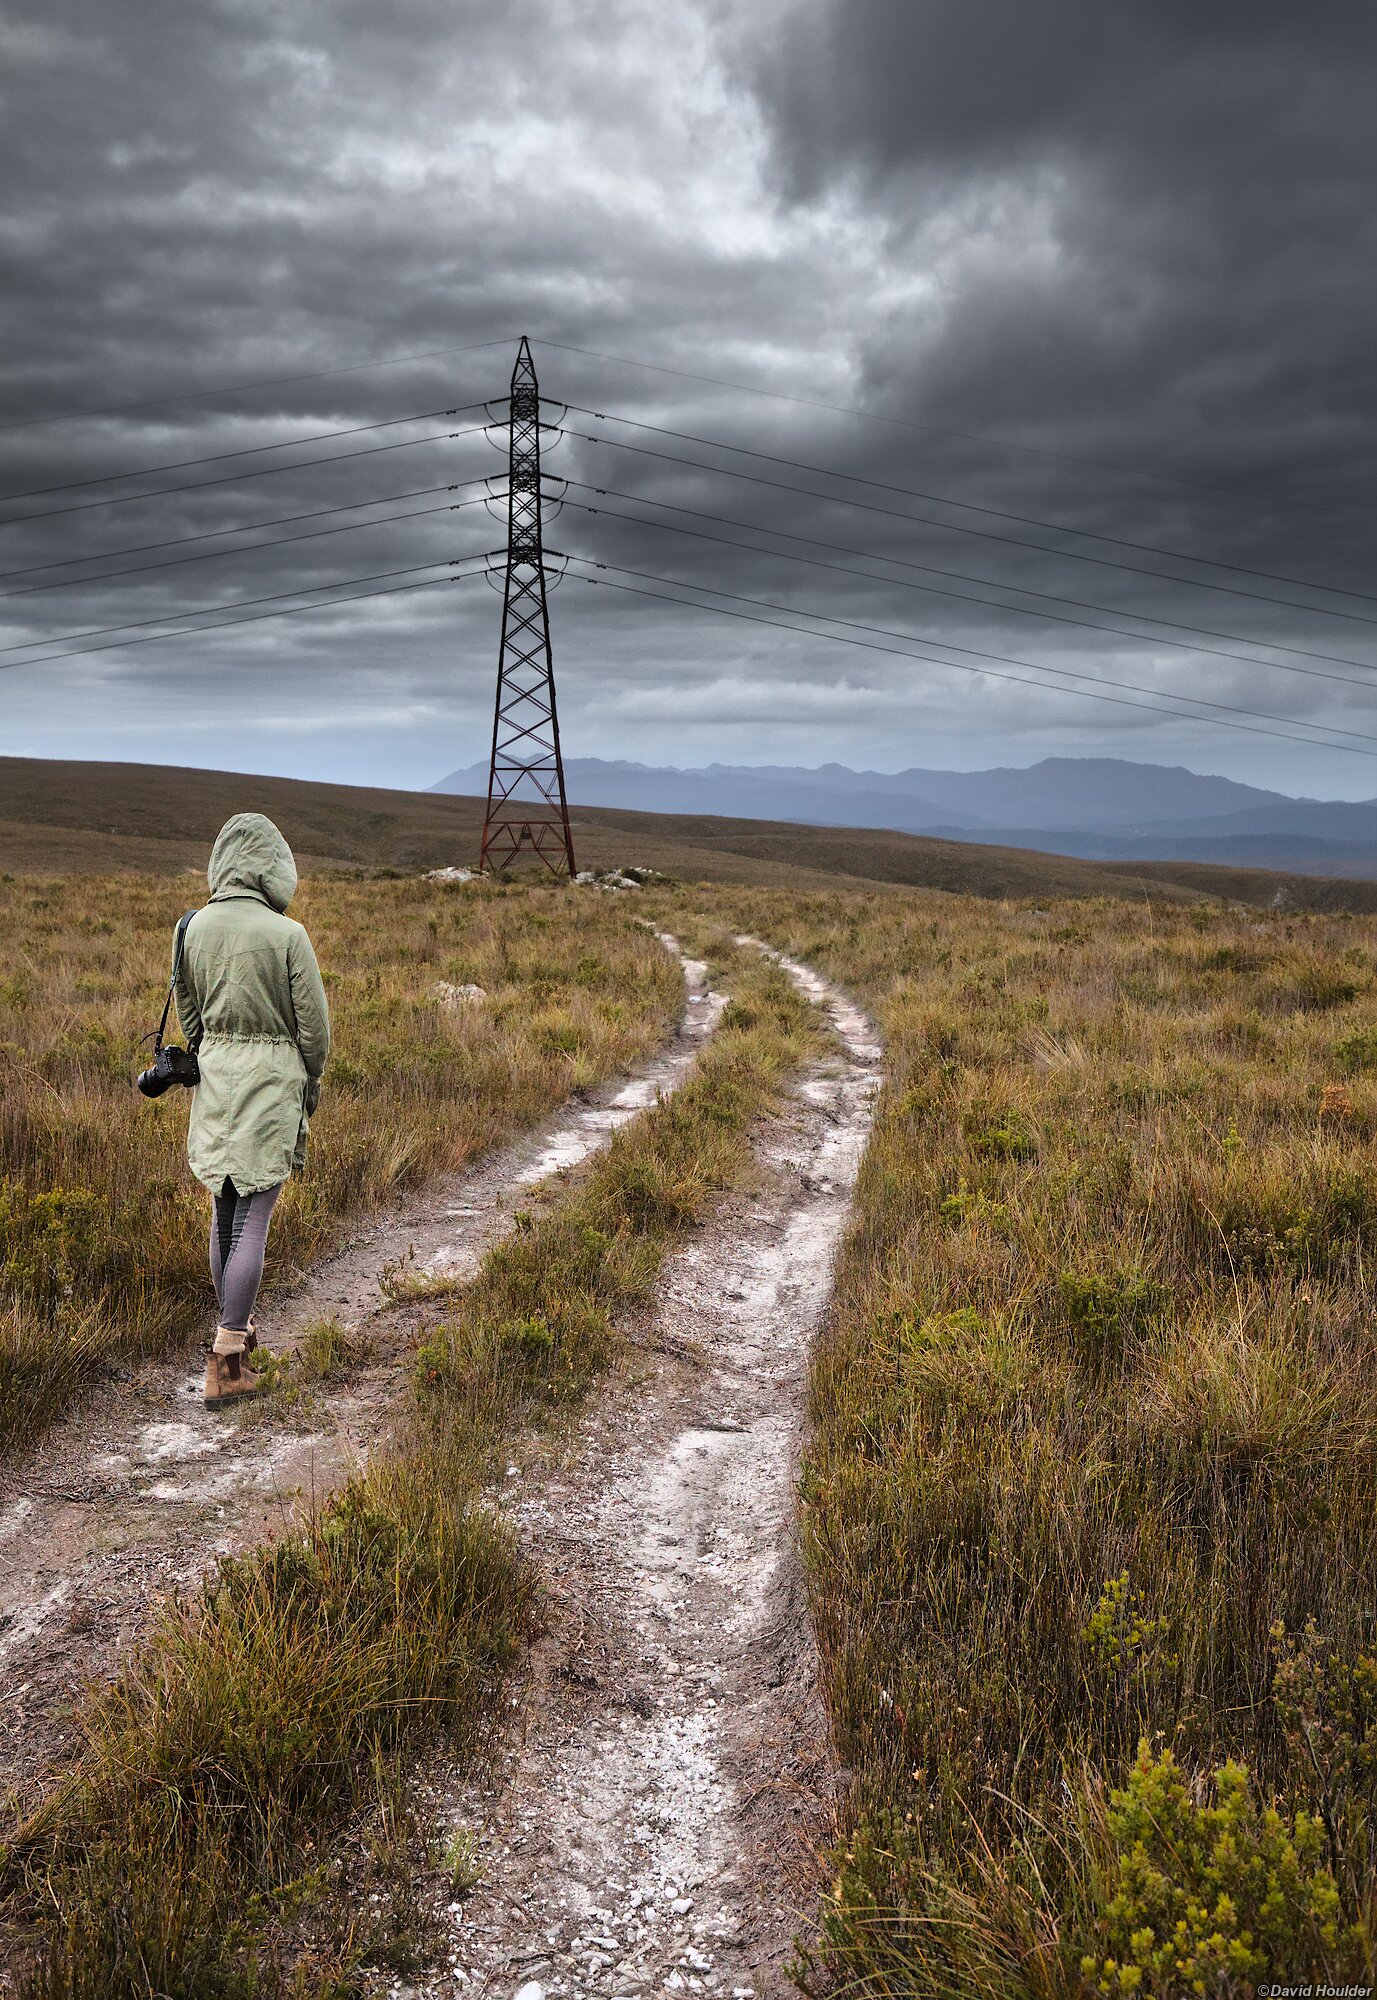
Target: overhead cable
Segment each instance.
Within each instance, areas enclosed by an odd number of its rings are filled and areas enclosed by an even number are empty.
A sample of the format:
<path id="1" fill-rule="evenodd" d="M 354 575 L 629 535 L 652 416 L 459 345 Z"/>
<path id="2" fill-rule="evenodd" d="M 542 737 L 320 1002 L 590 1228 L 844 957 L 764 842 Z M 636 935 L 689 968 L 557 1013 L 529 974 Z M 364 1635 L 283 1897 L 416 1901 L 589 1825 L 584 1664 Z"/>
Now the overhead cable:
<path id="1" fill-rule="evenodd" d="M 0 520 L 0 528 L 36 521 L 43 521 L 98 508 L 135 503 L 181 493 L 201 491 L 226 484 L 272 476 L 410 448 L 434 442 L 448 441 L 486 431 L 490 426 L 481 423 L 450 433 L 432 433 L 421 437 L 298 461 L 283 466 L 259 467 L 209 480 L 191 482 L 133 494 L 112 496 L 28 515 Z"/>
<path id="2" fill-rule="evenodd" d="M 453 408 L 439 409 L 272 442 L 123 472 L 115 472 L 75 481 L 0 495 L 0 504 L 67 491 L 114 483 L 236 458 L 247 457 L 327 440 L 334 437 L 355 435 L 422 421 L 437 420 L 486 406 L 484 400 Z"/>
<path id="3" fill-rule="evenodd" d="M 131 545 L 96 551 L 0 572 L 0 582 L 14 577 L 38 574 L 54 569 L 113 559 L 126 555 L 141 554 L 259 530 L 395 502 L 455 490 L 452 485 L 442 484 L 420 489 L 411 489 L 385 496 L 277 517 L 264 521 L 240 524 L 142 545 Z M 100 580 L 100 575 L 118 572 L 103 572 L 91 577 L 72 579 L 76 583 Z M 21 594 L 13 592 L 0 595 Z"/>
<path id="4" fill-rule="evenodd" d="M 298 585 L 294 590 L 229 601 L 222 604 L 165 611 L 157 616 L 105 627 L 55 635 L 49 640 L 34 639 L 0 647 L 0 653 L 31 651 L 35 648 L 64 643 L 68 640 L 102 636 L 111 632 L 131 631 L 181 618 L 192 618 L 216 612 L 236 609 L 240 606 L 279 601 L 283 598 L 337 587 L 335 581 L 327 581 L 317 585 Z M 418 569 L 435 567 L 449 559 L 440 558 L 430 562 L 377 573 L 361 578 L 338 580 L 342 584 L 373 581 L 411 573 Z M 71 650 L 54 655 L 35 653 L 33 664 L 49 657 L 71 657 Z M 75 651 L 96 650 L 78 647 Z"/>
<path id="5" fill-rule="evenodd" d="M 868 640 L 858 640 L 819 630 L 821 623 L 840 624 L 857 631 L 879 634 L 904 641 L 910 646 L 932 642 L 886 628 L 861 624 L 856 621 L 834 618 L 830 614 L 805 611 L 736 593 L 717 591 L 711 586 L 690 584 L 617 565 L 576 556 L 569 559 L 594 568 L 645 579 L 650 582 L 667 584 L 676 589 L 696 590 L 708 596 L 722 597 L 733 603 L 747 604 L 811 621 L 811 626 L 791 625 L 755 614 L 728 611 L 722 614 L 740 617 L 750 622 L 823 638 L 835 643 L 853 645 L 964 672 L 1034 686 L 1051 687 L 1053 691 L 1106 701 L 1199 722 L 1220 720 L 1214 715 L 1199 716 L 1181 708 L 1169 709 L 1132 700 L 1128 696 L 1096 693 L 1090 688 L 1056 688 L 1053 684 L 981 666 L 968 666 L 962 662 L 938 659 L 935 655 L 903 651 Z M 1377 756 L 1377 749 L 1365 750 L 1355 744 L 1326 742 L 1317 737 L 1298 735 L 1293 729 L 1280 731 L 1255 727 L 1249 722 L 1231 720 L 1220 725 L 1268 735 L 1282 735 L 1287 740 L 1369 756 Z M 1132 686 L 1101 676 L 1082 675 L 1068 669 L 1034 665 L 1034 672 L 1095 684 L 1098 688 Z M 689 605 L 693 608 L 717 611 L 722 607 L 710 604 L 695 604 L 692 599 L 665 596 L 665 601 Z M 1167 700 L 1197 702 L 1195 697 L 1172 695 Z M 665 593 L 638 589 L 635 594 L 661 597 Z M 1231 715 L 1252 716 L 1258 712 L 1241 710 L 1227 712 Z M 1364 733 L 1336 730 L 1330 733 L 1359 737 Z M 1226 705 L 1200 702 L 1196 705 L 1219 709 Z M 1003 660 L 1005 656 L 989 655 L 991 661 Z M 1377 745 L 1377 736 L 1362 738 Z M 1025 662 L 1010 661 L 1011 665 L 1033 665 Z M 1328 725 L 1314 724 L 1309 727 L 1329 729 Z M 606 581 L 600 578 L 585 578 L 586 581 Z M 1156 690 L 1138 690 L 1155 694 Z M 628 589 L 632 586 L 611 586 Z"/>
<path id="6" fill-rule="evenodd" d="M 485 574 L 485 570 L 471 570 L 459 574 L 434 577 L 417 584 L 408 584 L 290 607 L 285 611 L 257 612 L 246 618 L 223 620 L 208 625 L 190 626 L 173 631 L 108 642 L 98 646 L 77 648 L 67 652 L 20 661 L 0 661 L 0 671 L 47 664 L 53 660 L 151 644 L 174 638 L 192 638 L 203 632 L 230 629 L 238 625 L 289 615 L 295 612 L 328 610 L 340 605 L 388 596 L 437 584 L 463 581 L 472 576 Z M 448 567 L 461 562 L 478 561 L 489 562 L 494 551 L 482 551 L 451 559 Z M 337 585 L 321 585 L 314 589 L 344 588 L 352 581 L 369 581 L 365 579 L 340 580 Z M 407 570 L 378 573 L 383 576 L 409 574 Z M 414 570 L 441 566 L 436 564 L 414 565 Z M 260 599 L 248 602 L 269 602 L 274 600 Z M 288 591 L 283 597 L 300 594 Z"/>
<path id="7" fill-rule="evenodd" d="M 116 405 L 16 419 L 0 424 L 0 433 L 11 430 L 67 422 L 76 422 L 179 404 L 213 399 L 220 396 L 315 381 L 430 359 L 459 355 L 509 343 L 510 335 L 496 339 L 455 347 L 275 378 L 266 378 L 187 392 L 171 396 L 139 400 Z"/>
<path id="8" fill-rule="evenodd" d="M 871 572 L 784 550 L 771 549 L 672 523 L 654 521 L 612 509 L 601 509 L 568 499 L 566 505 L 594 514 L 665 532 L 691 536 L 723 546 L 859 578 L 873 583 L 945 597 L 998 610 L 1023 610 L 1018 606 L 1008 606 L 900 578 L 878 576 Z M 1123 631 L 1104 625 L 1031 610 L 1027 614 L 1076 627 L 1102 631 L 1123 639 L 1222 658 L 1241 664 L 1290 672 L 1373 690 L 1375 683 L 1356 674 L 1338 674 L 1285 661 L 1268 661 L 1224 651 L 1218 648 Z M 861 551 L 852 551 L 880 563 L 891 559 Z M 1341 660 L 1340 664 L 1361 667 L 1362 663 Z"/>
<path id="9" fill-rule="evenodd" d="M 1280 505 L 1312 512 L 1369 515 L 1371 510 L 1342 505 L 1308 502 L 1293 498 L 1244 493 L 1237 488 L 1143 467 L 1130 467 L 1081 455 L 899 417 L 887 412 L 867 411 L 826 401 L 619 356 L 543 337 L 537 345 L 718 387 L 866 421 L 1093 468 L 1219 494 L 1267 506 Z"/>
<path id="10" fill-rule="evenodd" d="M 633 428 L 704 445 L 784 467 L 865 486 L 898 496 L 942 505 L 1039 528 L 1047 532 L 1075 536 L 1139 552 L 1158 555 L 1290 586 L 1377 603 L 1377 596 L 1342 586 L 1327 585 L 1171 550 L 1115 536 L 1075 528 L 918 489 L 911 489 L 858 474 L 828 468 L 694 434 L 619 416 L 612 416 L 570 403 L 568 409 Z M 1234 587 L 1123 564 L 1082 551 L 1058 548 L 948 522 L 926 521 L 930 525 L 957 533 L 976 534 L 1032 549 L 1044 555 L 1086 561 L 1195 588 L 1208 589 L 1331 616 L 1353 618 L 1356 614 L 1240 590 Z M 675 460 L 742 478 L 733 468 L 702 466 L 700 461 Z M 841 495 L 816 495 L 839 504 L 860 505 Z M 612 439 L 588 438 L 589 443 L 616 443 Z"/>
<path id="11" fill-rule="evenodd" d="M 223 558 L 248 556 L 307 540 L 387 526 L 397 522 L 439 514 L 485 503 L 490 496 L 486 493 L 476 499 L 379 516 L 371 520 L 350 522 L 293 536 L 279 537 L 238 548 L 215 550 L 101 573 L 96 576 L 49 582 L 0 593 L 0 603 L 22 596 L 95 583 Z M 486 483 L 482 477 L 437 490 L 452 491 L 462 486 Z M 11 649 L 0 647 L 0 652 Z"/>

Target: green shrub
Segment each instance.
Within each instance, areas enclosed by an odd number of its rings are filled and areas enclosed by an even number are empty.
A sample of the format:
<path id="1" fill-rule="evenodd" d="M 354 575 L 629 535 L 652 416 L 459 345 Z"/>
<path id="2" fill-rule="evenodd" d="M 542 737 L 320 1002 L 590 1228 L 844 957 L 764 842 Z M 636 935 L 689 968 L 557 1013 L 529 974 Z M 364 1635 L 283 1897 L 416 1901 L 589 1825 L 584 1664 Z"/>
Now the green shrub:
<path id="1" fill-rule="evenodd" d="M 1142 1334 L 1170 1303 L 1170 1289 L 1136 1272 L 1084 1275 L 1065 1271 L 1060 1278 L 1061 1299 L 1077 1350 L 1083 1359 L 1093 1364 L 1121 1359 L 1129 1342 Z"/>
<path id="2" fill-rule="evenodd" d="M 1344 1074 L 1353 1075 L 1377 1070 L 1377 1027 L 1356 1031 L 1336 1041 L 1332 1047 L 1335 1060 Z"/>
<path id="3" fill-rule="evenodd" d="M 1312 1619 L 1296 1639 L 1278 1622 L 1271 1633 L 1280 1655 L 1271 1690 L 1290 1755 L 1292 1781 L 1299 1795 L 1312 1801 L 1325 1823 L 1333 1866 L 1356 1903 L 1370 1890 L 1377 1823 L 1377 1657 L 1370 1645 L 1350 1655 L 1318 1632 Z"/>
<path id="4" fill-rule="evenodd" d="M 1081 1970 L 1097 1994 L 1159 1996 L 1163 2000 L 1236 1991 L 1245 1982 L 1340 1965 L 1356 1940 L 1343 1928 L 1335 1879 L 1323 1861 L 1323 1830 L 1319 1820 L 1302 1811 L 1289 1821 L 1255 1800 L 1247 1769 L 1229 1761 L 1214 1774 L 1215 1804 L 1196 1804 L 1170 1751 L 1155 1757 L 1144 1742 L 1126 1786 L 1111 1793 L 1106 1818 L 1109 1863 L 1096 1885 L 1095 1949 L 1082 1955 Z"/>
<path id="5" fill-rule="evenodd" d="M 90 1191 L 57 1187 L 35 1194 L 13 1180 L 0 1179 L 0 1284 L 10 1300 L 52 1317 L 89 1268 L 102 1221 L 100 1204 Z"/>
<path id="6" fill-rule="evenodd" d="M 986 1226 L 997 1234 L 1012 1235 L 1014 1230 L 1013 1216 L 1007 1206 L 993 1200 L 981 1190 L 971 1190 L 962 1179 L 957 1190 L 940 1201 L 938 1212 L 942 1220 L 953 1226 Z"/>
<path id="7" fill-rule="evenodd" d="M 1018 1162 L 1032 1161 L 1039 1155 L 1036 1138 L 1016 1116 L 1008 1116 L 1001 1122 L 988 1125 L 968 1127 L 967 1138 L 971 1151 L 980 1158 Z"/>
<path id="8" fill-rule="evenodd" d="M 1106 1674 L 1113 1677 L 1135 1673 L 1151 1673 L 1159 1667 L 1173 1667 L 1179 1662 L 1165 1649 L 1170 1627 L 1166 1616 L 1151 1616 L 1143 1592 L 1131 1585 L 1128 1570 L 1107 1580 L 1098 1603 L 1082 1635 L 1089 1651 Z"/>

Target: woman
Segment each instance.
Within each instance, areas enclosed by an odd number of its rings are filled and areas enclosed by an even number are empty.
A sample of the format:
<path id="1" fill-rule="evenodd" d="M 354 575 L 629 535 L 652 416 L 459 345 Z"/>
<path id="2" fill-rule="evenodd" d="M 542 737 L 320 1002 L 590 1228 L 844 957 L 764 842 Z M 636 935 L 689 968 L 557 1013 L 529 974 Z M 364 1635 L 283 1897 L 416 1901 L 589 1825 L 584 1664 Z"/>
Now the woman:
<path id="1" fill-rule="evenodd" d="M 253 1318 L 272 1210 L 290 1172 L 304 1165 L 309 1119 L 316 1108 L 330 1041 L 327 1003 L 315 955 L 304 927 L 284 915 L 299 881 L 293 857 L 280 831 L 263 814 L 238 814 L 223 825 L 207 868 L 211 900 L 188 924 L 175 988 L 178 1012 L 189 1046 L 198 1050 L 200 1081 L 194 1090 L 188 1135 L 189 1165 L 214 1196 L 209 1255 L 220 1321 L 207 1362 L 204 1395 L 208 1407 L 255 1393 L 259 1378 L 243 1358 L 257 1346 Z"/>

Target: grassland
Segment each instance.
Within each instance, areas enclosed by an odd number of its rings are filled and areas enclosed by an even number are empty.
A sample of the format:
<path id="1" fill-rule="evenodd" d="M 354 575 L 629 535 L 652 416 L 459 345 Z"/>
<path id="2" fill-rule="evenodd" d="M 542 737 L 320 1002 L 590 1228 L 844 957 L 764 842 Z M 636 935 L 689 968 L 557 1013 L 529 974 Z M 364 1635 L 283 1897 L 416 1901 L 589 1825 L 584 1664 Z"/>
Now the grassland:
<path id="1" fill-rule="evenodd" d="M 336 944 L 365 959 L 355 993 L 334 993 L 343 1049 L 376 1045 L 447 1133 L 438 1154 L 400 1160 L 402 1176 L 484 1138 L 405 1055 L 431 1025 L 481 1077 L 484 1054 L 424 996 L 439 977 L 506 991 L 514 1070 L 547 1063 L 527 1103 L 568 1088 L 576 1059 L 612 1066 L 657 1031 L 673 972 L 630 920 L 708 912 L 805 957 L 871 1007 L 888 1039 L 888 1072 L 827 1332 L 813 1365 L 801 1511 L 827 1698 L 850 1791 L 818 1945 L 800 1975 L 875 1999 L 1090 2000 L 1109 1995 L 1244 1994 L 1264 1978 L 1372 1982 L 1377 1921 L 1377 1332 L 1377 936 L 1366 916 L 1270 910 L 1266 881 L 1214 885 L 1265 907 L 1089 894 L 1105 871 L 972 894 L 829 887 L 770 856 L 764 882 L 579 900 L 574 934 L 564 891 L 444 891 L 412 882 L 309 882 L 307 915 L 328 964 Z M 703 1084 L 629 1133 L 560 1210 L 500 1251 L 472 1290 L 436 1303 L 411 1418 L 392 1455 L 303 1538 L 246 1560 L 168 1620 L 131 1676 L 91 1711 L 83 1771 L 10 1853 L 14 1892 L 60 1908 L 34 1995 L 142 1993 L 131 1954 L 166 1944 L 161 1991 L 346 1993 L 351 1957 L 384 1949 L 376 1934 L 343 1936 L 321 1856 L 351 1817 L 377 1829 L 395 1817 L 407 1755 L 431 1728 L 475 1744 L 530 1617 L 529 1582 L 480 1493 L 500 1440 L 572 1402 L 617 1352 L 617 1314 L 642 1294 L 665 1246 L 740 1163 L 743 1125 L 800 1046 L 794 1003 L 768 982 L 746 990 Z M 102 1102 L 143 1117 L 126 1176 L 91 1182 L 112 1214 L 124 1187 L 177 1189 L 177 1134 L 112 1080 L 151 1005 L 179 895 L 169 883 L 44 884 L 0 881 L 24 955 L 6 951 L 0 1033 L 24 1051 L 22 1119 L 0 1113 L 0 1172 L 55 1188 L 104 1172 Z M 77 1236 L 57 1284 L 37 1294 L 22 1261 L 9 1280 L 13 1399 L 52 1396 L 33 1330 L 122 1307 L 135 1342 L 176 1337 L 179 1278 L 138 1297 L 124 1265 L 91 1290 Z M 337 1102 L 344 1200 L 374 1198 L 378 1077 L 342 1069 Z M 529 981 L 558 1017 L 582 1008 L 586 1039 L 568 1047 L 566 1018 L 531 1027 Z M 303 1259 L 324 1239 L 308 1204 L 283 1240 Z M 113 931 L 129 907 L 147 945 L 126 964 Z M 53 965 L 71 1017 L 39 1012 Z M 497 1072 L 487 1090 L 497 1135 L 508 1112 Z M 197 1214 L 186 1271 L 201 1286 Z"/>
<path id="2" fill-rule="evenodd" d="M 1089 1995 L 1251 1994 L 1260 1979 L 1373 1980 L 1377 1905 L 1377 1331 L 1377 993 L 1370 922 L 1110 903 L 1023 907 L 940 897 L 788 897 L 733 898 L 735 916 L 851 987 L 885 1024 L 889 1066 L 827 1336 L 815 1359 L 802 1494 L 806 1551 L 838 1750 L 853 1787 L 810 1982 L 864 1995 L 1086 2000 Z"/>
<path id="3" fill-rule="evenodd" d="M 198 1599 L 167 1611 L 131 1668 L 90 1703 L 81 1721 L 85 1748 L 73 1772 L 18 1823 L 2 1863 L 12 1922 L 39 1927 L 36 1956 L 21 1985 L 29 2000 L 132 2000 L 354 1993 L 363 1966 L 408 1966 L 415 1948 L 404 1823 L 408 1758 L 440 1734 L 463 1755 L 480 1743 L 529 1624 L 532 1580 L 513 1538 L 485 1498 L 517 1428 L 546 1421 L 574 1402 L 617 1353 L 619 1316 L 647 1297 L 665 1251 L 724 1187 L 750 1170 L 745 1131 L 810 1045 L 808 1010 L 776 968 L 745 953 L 728 970 L 734 998 L 695 1075 L 675 1095 L 620 1132 L 566 1198 L 493 1252 L 471 1285 L 432 1287 L 434 1317 L 415 1355 L 414 1390 L 390 1448 L 323 1508 L 308 1530 L 223 1565 Z M 353 1829 L 354 1865 L 343 1869 L 339 1843 Z"/>
<path id="4" fill-rule="evenodd" d="M 205 1195 L 185 1169 L 186 1093 L 145 1101 L 131 1089 L 141 1038 L 158 1020 L 176 916 L 205 893 L 203 881 L 73 876 L 61 879 L 0 878 L 0 1053 L 6 1070 L 0 1108 L 0 1441 L 29 1433 L 103 1364 L 186 1340 L 206 1318 Z M 318 1255 L 348 1217 L 437 1169 L 456 1166 L 587 1085 L 629 1064 L 664 1035 L 681 1002 L 679 969 L 615 898 L 549 889 L 308 878 L 294 909 L 311 929 L 327 982 L 337 1042 L 304 1176 L 289 1183 L 274 1223 L 270 1270 L 279 1278 Z M 446 1006 L 440 984 L 482 986 L 488 999 L 478 1006 Z"/>
<path id="5" fill-rule="evenodd" d="M 314 866 L 389 866 L 411 872 L 437 865 L 472 864 L 478 849 L 484 802 L 476 799 L 161 767 L 0 758 L 0 870 L 27 873 L 175 870 L 201 861 L 222 821 L 236 810 L 263 810 L 280 825 L 298 854 Z M 579 865 L 600 868 L 642 865 L 684 881 L 778 886 L 809 894 L 838 884 L 919 886 L 987 897 L 1121 897 L 1172 902 L 1213 896 L 1266 906 L 1279 892 L 1290 907 L 1377 911 L 1377 883 L 1279 875 L 1264 870 L 1184 863 L 1111 864 L 871 829 L 846 829 L 728 818 L 579 807 L 572 812 Z"/>

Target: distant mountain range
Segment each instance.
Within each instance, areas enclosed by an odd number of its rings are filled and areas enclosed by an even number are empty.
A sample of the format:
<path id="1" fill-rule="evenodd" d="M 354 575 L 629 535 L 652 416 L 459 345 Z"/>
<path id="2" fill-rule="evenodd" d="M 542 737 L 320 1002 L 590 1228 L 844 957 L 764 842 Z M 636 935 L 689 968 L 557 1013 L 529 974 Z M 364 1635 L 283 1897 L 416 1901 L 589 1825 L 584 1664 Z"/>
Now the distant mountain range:
<path id="1" fill-rule="evenodd" d="M 1048 758 L 1030 767 L 958 772 L 916 768 L 897 773 L 858 772 L 842 765 L 741 767 L 716 764 L 689 771 L 594 759 L 565 760 L 570 803 L 822 825 L 878 828 L 1107 860 L 1194 860 L 1322 875 L 1377 879 L 1377 799 L 1358 802 L 1300 799 L 1215 776 L 1119 759 Z M 486 792 L 487 765 L 454 771 L 431 790 L 480 796 Z"/>

